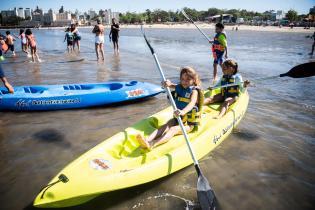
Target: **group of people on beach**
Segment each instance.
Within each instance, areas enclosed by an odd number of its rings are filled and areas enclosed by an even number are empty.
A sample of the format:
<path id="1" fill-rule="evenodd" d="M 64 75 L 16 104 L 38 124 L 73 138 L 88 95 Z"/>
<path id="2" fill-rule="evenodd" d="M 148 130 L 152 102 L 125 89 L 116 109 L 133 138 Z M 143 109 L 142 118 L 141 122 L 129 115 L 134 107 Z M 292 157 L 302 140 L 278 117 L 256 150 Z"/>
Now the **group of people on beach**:
<path id="1" fill-rule="evenodd" d="M 31 29 L 20 29 L 19 35 L 18 36 L 10 33 L 12 32 L 6 30 L 6 35 L 4 35 L 0 34 L 0 61 L 4 60 L 3 54 L 7 54 L 8 50 L 12 52 L 12 56 L 14 57 L 16 56 L 15 51 L 15 45 L 16 38 L 21 40 L 21 48 L 24 53 L 29 57 L 32 57 L 32 62 L 35 62 L 35 58 L 37 58 L 38 62 L 41 62 L 37 53 L 37 46 L 35 37 L 32 32 Z"/>
<path id="2" fill-rule="evenodd" d="M 100 19 L 97 19 L 97 23 L 94 27 L 92 31 L 95 35 L 95 49 L 97 60 L 104 60 L 104 52 L 105 32 L 105 28 L 102 24 Z M 71 24 L 71 26 L 65 29 L 66 34 L 64 38 L 64 42 L 67 41 L 67 47 L 68 53 L 70 53 L 74 51 L 75 46 L 77 46 L 78 50 L 79 53 L 80 51 L 80 44 L 81 36 L 77 28 L 77 24 Z M 117 21 L 114 17 L 112 20 L 111 29 L 109 35 L 109 40 L 113 42 L 113 45 L 115 54 L 119 54 L 119 47 L 118 43 L 119 33 L 120 29 Z"/>

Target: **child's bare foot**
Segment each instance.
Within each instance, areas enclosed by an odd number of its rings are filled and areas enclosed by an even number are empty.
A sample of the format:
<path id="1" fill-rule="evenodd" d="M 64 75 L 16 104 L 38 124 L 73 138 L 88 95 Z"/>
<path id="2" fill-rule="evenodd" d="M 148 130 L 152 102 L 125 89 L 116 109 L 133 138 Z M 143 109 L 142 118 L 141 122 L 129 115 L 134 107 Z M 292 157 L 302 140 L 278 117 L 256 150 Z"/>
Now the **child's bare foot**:
<path id="1" fill-rule="evenodd" d="M 136 137 L 137 140 L 141 146 L 142 147 L 148 149 L 150 149 L 150 144 L 141 136 L 143 135 L 138 134 Z"/>

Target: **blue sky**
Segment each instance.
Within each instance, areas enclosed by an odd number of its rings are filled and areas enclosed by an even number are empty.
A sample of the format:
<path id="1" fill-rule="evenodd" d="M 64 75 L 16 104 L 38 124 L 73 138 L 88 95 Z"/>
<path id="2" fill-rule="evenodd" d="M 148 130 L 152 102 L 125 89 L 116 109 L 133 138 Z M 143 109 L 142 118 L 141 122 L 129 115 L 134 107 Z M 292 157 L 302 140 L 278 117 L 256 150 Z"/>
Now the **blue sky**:
<path id="1" fill-rule="evenodd" d="M 57 11 L 62 4 L 66 10 L 74 11 L 77 9 L 82 12 L 86 11 L 92 8 L 96 10 L 110 8 L 114 11 L 122 12 L 131 11 L 141 12 L 147 9 L 153 9 L 176 10 L 186 6 L 192 8 L 199 10 L 206 10 L 207 8 L 214 7 L 222 9 L 230 9 L 234 8 L 239 9 L 244 9 L 261 12 L 272 9 L 277 10 L 284 10 L 295 9 L 300 14 L 304 14 L 308 13 L 311 7 L 315 6 L 315 0 L 239 0 L 235 1 L 231 0 L 192 0 L 188 1 L 182 0 L 110 0 L 36 0 L 1 0 L 0 10 L 4 10 L 16 7 L 26 7 L 35 8 L 37 5 L 46 11 L 50 8 Z"/>

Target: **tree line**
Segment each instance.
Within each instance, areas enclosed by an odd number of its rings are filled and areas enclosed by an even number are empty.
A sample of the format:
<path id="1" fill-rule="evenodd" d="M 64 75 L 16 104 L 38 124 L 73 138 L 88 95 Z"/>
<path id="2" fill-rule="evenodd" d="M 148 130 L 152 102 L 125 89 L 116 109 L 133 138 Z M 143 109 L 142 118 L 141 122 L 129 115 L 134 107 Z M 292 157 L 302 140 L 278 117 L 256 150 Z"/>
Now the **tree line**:
<path id="1" fill-rule="evenodd" d="M 132 24 L 144 22 L 149 23 L 155 23 L 162 22 L 160 23 L 171 22 L 181 22 L 185 21 L 185 17 L 181 14 L 180 10 L 174 11 L 169 10 L 169 11 L 158 9 L 152 11 L 148 8 L 146 11 L 141 13 L 131 12 L 122 13 L 118 16 L 120 16 L 120 22 L 127 24 Z M 186 13 L 195 21 L 206 21 L 208 17 L 224 14 L 232 14 L 232 22 L 235 22 L 239 17 L 244 18 L 244 21 L 248 21 L 253 20 L 254 17 L 258 17 L 264 21 L 271 20 L 272 15 L 270 10 L 262 13 L 252 11 L 248 11 L 244 9 L 240 10 L 241 9 L 229 9 L 229 10 L 214 8 L 210 8 L 204 11 L 198 11 L 195 9 L 188 8 L 184 8 Z M 300 21 L 307 16 L 305 15 L 300 15 L 294 10 L 289 10 L 286 17 L 290 21 Z"/>

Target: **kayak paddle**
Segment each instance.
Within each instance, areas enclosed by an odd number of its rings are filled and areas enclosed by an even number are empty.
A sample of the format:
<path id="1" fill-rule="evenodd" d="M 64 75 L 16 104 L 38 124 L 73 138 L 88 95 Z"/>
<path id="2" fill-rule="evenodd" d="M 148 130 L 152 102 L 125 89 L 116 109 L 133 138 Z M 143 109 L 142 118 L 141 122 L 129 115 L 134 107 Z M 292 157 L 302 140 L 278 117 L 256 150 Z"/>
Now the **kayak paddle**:
<path id="1" fill-rule="evenodd" d="M 195 167 L 198 176 L 197 187 L 197 196 L 202 210 L 214 210 L 216 207 L 216 200 L 214 192 L 210 186 L 208 181 L 204 175 L 202 173 L 197 159 L 196 159 L 186 131 L 180 116 L 176 116 L 177 120 L 180 126 L 184 136 L 187 145 Z M 141 31 L 146 42 L 153 56 L 161 77 L 165 83 L 166 79 L 161 66 L 158 60 L 156 53 L 147 39 L 142 25 L 141 27 Z M 166 91 L 169 99 L 174 110 L 177 110 L 177 108 L 169 87 L 166 87 Z"/>
<path id="2" fill-rule="evenodd" d="M 184 10 L 183 8 L 181 11 L 185 18 L 190 22 L 195 25 L 195 26 L 200 32 L 207 40 L 209 42 L 211 42 L 210 38 L 196 25 L 192 19 L 188 16 Z"/>
<path id="3" fill-rule="evenodd" d="M 281 74 L 280 73 L 280 77 L 284 77 L 286 76 L 294 78 L 301 78 L 315 76 L 315 62 L 308 62 L 310 63 L 306 63 L 298 65 L 294 67 L 289 71 L 287 73 Z"/>

